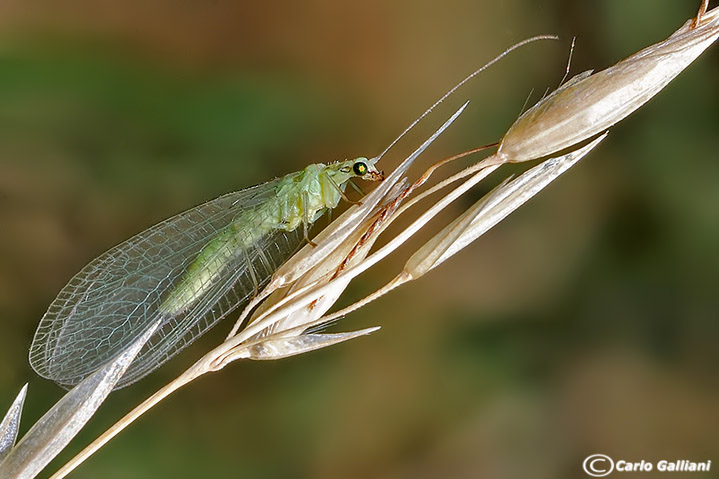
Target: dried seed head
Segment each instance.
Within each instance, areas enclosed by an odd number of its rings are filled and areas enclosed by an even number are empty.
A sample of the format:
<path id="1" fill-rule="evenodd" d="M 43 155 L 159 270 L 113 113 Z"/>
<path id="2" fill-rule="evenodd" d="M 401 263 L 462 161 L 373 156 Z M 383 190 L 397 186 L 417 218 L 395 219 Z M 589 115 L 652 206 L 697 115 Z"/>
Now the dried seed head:
<path id="1" fill-rule="evenodd" d="M 570 168 L 593 149 L 606 137 L 606 133 L 585 146 L 562 156 L 548 159 L 514 179 L 505 181 L 448 225 L 412 255 L 405 265 L 403 273 L 414 279 L 418 278 L 448 259 L 502 220 Z"/>
<path id="2" fill-rule="evenodd" d="M 693 20 L 688 21 L 676 32 L 666 40 L 646 48 L 637 53 L 602 71 L 592 75 L 590 71 L 577 75 L 523 114 L 511 127 L 502 140 L 497 153 L 502 162 L 523 162 L 553 154 L 601 133 L 633 112 L 649 100 L 663 88 L 719 37 L 719 7 L 700 17 L 695 28 Z"/>

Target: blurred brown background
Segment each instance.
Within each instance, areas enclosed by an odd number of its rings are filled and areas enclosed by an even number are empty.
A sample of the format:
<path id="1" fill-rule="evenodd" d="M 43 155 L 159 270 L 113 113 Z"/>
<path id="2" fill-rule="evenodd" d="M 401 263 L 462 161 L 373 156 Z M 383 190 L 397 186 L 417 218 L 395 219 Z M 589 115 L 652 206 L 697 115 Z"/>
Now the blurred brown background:
<path id="1" fill-rule="evenodd" d="M 286 478 L 417 478 L 421 477 L 582 478 L 581 460 L 599 451 L 617 458 L 719 460 L 718 427 L 719 245 L 719 52 L 715 45 L 652 102 L 615 128 L 608 139 L 585 160 L 510 218 L 433 274 L 386 297 L 339 323 L 344 329 L 383 325 L 379 333 L 330 349 L 274 363 L 239 363 L 190 385 L 134 425 L 79 469 L 74 478 L 219 477 Z M 422 159 L 421 166 L 461 150 L 496 141 L 521 111 L 528 94 L 532 103 L 562 79 L 571 36 L 577 36 L 572 72 L 604 67 L 668 35 L 697 11 L 698 1 L 609 0 L 600 2 L 556 0 L 348 2 L 110 1 L 72 0 L 64 2 L 4 0 L 0 5 L 0 408 L 4 410 L 25 381 L 31 382 L 24 418 L 26 428 L 64 393 L 32 372 L 25 359 L 34 329 L 51 300 L 73 274 L 99 253 L 165 217 L 228 191 L 244 188 L 315 162 L 377 153 L 450 86 L 510 45 L 535 34 L 558 33 L 562 41 L 535 44 L 517 52 L 466 86 L 386 159 L 387 170 L 467 98 L 473 103 L 457 124 Z M 221 338 L 229 325 L 225 324 L 150 377 L 112 395 L 60 462 Z M 411 247 L 349 289 L 347 301 L 375 288 L 399 269 Z M 450 213 L 455 214 L 490 188 L 487 184 Z M 435 232 L 447 217 L 429 227 Z"/>

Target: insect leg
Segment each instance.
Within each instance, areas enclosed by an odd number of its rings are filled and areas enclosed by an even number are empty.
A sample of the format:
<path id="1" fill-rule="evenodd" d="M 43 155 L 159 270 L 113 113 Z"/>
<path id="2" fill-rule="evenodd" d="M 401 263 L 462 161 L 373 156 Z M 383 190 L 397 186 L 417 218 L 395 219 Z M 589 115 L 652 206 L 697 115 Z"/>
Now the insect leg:
<path id="1" fill-rule="evenodd" d="M 365 194 L 361 188 L 355 183 L 351 180 L 348 180 L 348 182 L 352 188 L 356 191 L 362 196 L 366 195 Z"/>
<path id="2" fill-rule="evenodd" d="M 362 203 L 350 200 L 345 194 L 339 186 L 332 178 L 328 176 L 327 179 L 328 180 L 330 185 L 337 190 L 340 195 L 342 199 L 352 204 L 360 205 Z"/>
<path id="3" fill-rule="evenodd" d="M 301 197 L 302 206 L 303 214 L 303 229 L 304 237 L 311 246 L 315 247 L 317 245 L 310 240 L 308 233 L 309 226 L 310 222 L 309 213 L 309 197 L 307 192 L 303 190 Z"/>

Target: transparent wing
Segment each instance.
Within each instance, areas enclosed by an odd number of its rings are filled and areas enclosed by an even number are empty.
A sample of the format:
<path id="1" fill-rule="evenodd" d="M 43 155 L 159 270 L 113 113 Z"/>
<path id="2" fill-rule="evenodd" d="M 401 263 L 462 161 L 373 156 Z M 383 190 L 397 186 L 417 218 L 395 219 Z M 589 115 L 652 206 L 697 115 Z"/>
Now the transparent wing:
<path id="1" fill-rule="evenodd" d="M 30 363 L 37 373 L 64 386 L 73 386 L 121 352 L 160 316 L 165 316 L 164 324 L 145 346 L 116 387 L 121 387 L 136 381 L 152 371 L 189 344 L 233 310 L 247 301 L 255 290 L 255 281 L 261 286 L 281 263 L 293 253 L 302 240 L 302 233 L 273 230 L 223 264 L 221 272 L 199 298 L 181 312 L 169 313 L 161 308 L 162 302 L 181 280 L 186 271 L 207 243 L 243 213 L 260 205 L 274 197 L 277 182 L 273 181 L 234 193 L 228 194 L 179 214 L 140 233 L 96 258 L 71 279 L 54 300 L 40 322 L 30 349 Z"/>

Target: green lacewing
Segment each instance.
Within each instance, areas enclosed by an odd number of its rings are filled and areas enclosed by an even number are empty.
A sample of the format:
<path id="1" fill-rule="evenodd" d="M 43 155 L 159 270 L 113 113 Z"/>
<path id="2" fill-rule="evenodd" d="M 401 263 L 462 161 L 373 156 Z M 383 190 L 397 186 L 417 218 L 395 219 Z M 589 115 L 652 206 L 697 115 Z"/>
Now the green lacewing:
<path id="1" fill-rule="evenodd" d="M 307 228 L 327 211 L 336 207 L 344 196 L 345 187 L 353 177 L 376 182 L 384 177 L 375 166 L 376 159 L 357 158 L 328 164 L 311 164 L 304 169 L 266 183 L 225 195 L 165 220 L 112 248 L 88 264 L 62 289 L 41 320 L 30 348 L 30 363 L 37 373 L 66 387 L 74 385 L 118 355 L 157 319 L 162 318 L 162 325 L 139 354 L 116 387 L 122 387 L 140 379 L 154 370 L 250 298 L 297 248 L 307 236 Z"/>
<path id="2" fill-rule="evenodd" d="M 51 304 L 39 324 L 30 349 L 30 364 L 37 373 L 65 387 L 73 386 L 121 353 L 158 319 L 163 317 L 162 324 L 115 387 L 122 387 L 137 381 L 157 368 L 234 310 L 247 303 L 252 296 L 293 253 L 307 235 L 307 228 L 327 211 L 336 207 L 344 196 L 345 187 L 353 177 L 378 182 L 384 176 L 374 165 L 420 121 L 462 85 L 512 51 L 533 41 L 555 37 L 539 36 L 517 43 L 466 77 L 420 115 L 379 155 L 371 159 L 363 157 L 326 164 L 312 164 L 302 170 L 254 187 L 228 194 L 167 219 L 112 248 L 91 262 L 72 278 Z M 455 120 L 467 103 L 404 162 L 406 167 Z"/>

